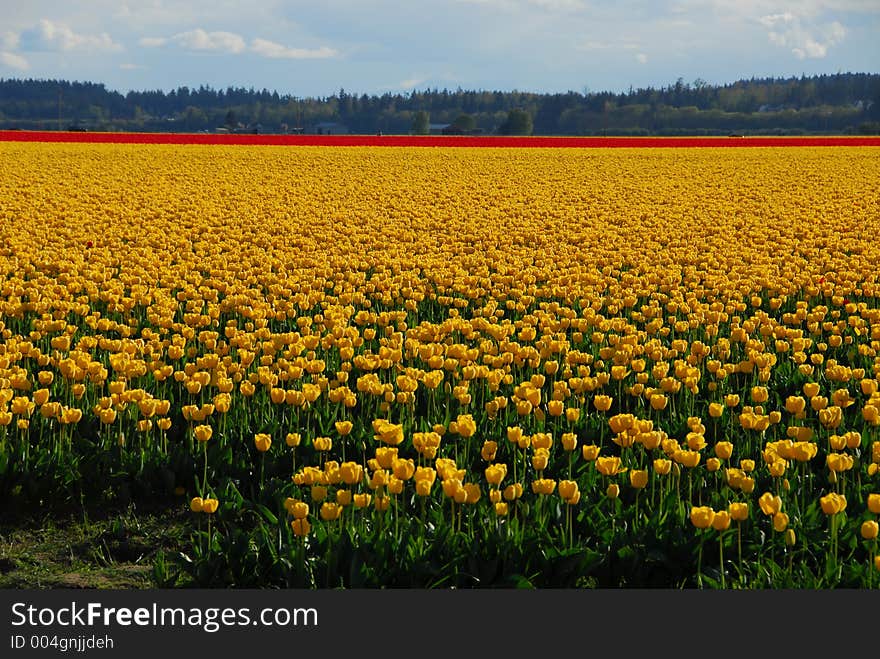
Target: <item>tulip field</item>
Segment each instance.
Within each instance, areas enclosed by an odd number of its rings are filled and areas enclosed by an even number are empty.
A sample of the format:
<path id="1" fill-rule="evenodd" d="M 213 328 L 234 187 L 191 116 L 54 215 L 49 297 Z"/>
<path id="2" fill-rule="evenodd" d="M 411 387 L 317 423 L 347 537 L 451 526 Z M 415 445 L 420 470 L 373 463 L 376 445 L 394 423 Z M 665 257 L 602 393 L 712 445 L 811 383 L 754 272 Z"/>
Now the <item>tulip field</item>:
<path id="1" fill-rule="evenodd" d="M 574 143 L 520 140 L 464 142 L 408 139 L 289 140 L 111 139 L 77 133 L 68 143 L 44 134 L 3 134 L 0 143 L 0 499 L 9 509 L 43 511 L 80 506 L 157 505 L 186 524 L 182 550 L 158 554 L 150 569 L 156 587 L 317 588 L 628 588 L 786 589 L 877 588 L 880 581 L 880 139 L 627 140 Z"/>

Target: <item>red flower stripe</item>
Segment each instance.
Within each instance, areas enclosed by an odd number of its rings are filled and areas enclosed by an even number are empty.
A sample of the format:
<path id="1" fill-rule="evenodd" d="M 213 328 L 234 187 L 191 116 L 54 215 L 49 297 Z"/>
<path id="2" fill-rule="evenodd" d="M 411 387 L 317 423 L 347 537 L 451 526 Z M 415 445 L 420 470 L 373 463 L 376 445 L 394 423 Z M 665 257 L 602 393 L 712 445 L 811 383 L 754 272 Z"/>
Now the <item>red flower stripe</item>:
<path id="1" fill-rule="evenodd" d="M 428 136 L 378 135 L 314 135 L 139 133 L 100 133 L 49 131 L 0 131 L 0 141 L 73 142 L 97 143 L 248 145 L 317 146 L 391 146 L 414 147 L 530 147 L 556 148 L 563 147 L 579 148 L 736 147 L 843 146 L 880 146 L 880 137 L 850 137 L 836 136 L 814 137 L 563 137 Z"/>

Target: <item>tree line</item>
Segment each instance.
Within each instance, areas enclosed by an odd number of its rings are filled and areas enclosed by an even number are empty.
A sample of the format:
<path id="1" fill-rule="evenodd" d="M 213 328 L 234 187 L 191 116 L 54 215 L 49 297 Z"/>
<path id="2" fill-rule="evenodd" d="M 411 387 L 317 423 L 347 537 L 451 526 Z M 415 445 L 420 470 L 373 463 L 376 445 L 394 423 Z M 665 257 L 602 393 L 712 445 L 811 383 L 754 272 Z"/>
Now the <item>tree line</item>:
<path id="1" fill-rule="evenodd" d="M 854 133 L 880 133 L 880 74 L 843 73 L 785 78 L 754 78 L 723 85 L 678 79 L 675 83 L 657 88 L 631 88 L 625 92 L 570 91 L 563 93 L 437 89 L 376 95 L 350 93 L 343 88 L 331 96 L 303 98 L 264 89 L 229 87 L 225 89 L 179 87 L 169 91 L 156 90 L 117 92 L 99 83 L 58 80 L 0 79 L 0 129 L 61 129 L 182 132 L 209 131 L 280 132 L 333 132 L 401 134 L 439 132 L 498 134 L 579 135 L 652 135 L 744 133 L 757 134 Z"/>

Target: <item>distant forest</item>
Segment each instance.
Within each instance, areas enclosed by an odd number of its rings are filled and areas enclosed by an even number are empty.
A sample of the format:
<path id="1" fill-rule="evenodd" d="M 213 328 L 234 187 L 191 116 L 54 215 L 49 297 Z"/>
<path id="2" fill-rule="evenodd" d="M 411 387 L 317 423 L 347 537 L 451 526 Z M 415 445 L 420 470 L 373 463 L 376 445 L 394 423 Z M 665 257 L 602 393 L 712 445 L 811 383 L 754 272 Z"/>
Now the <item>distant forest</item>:
<path id="1" fill-rule="evenodd" d="M 880 133 L 880 74 L 844 73 L 830 75 L 751 79 L 718 86 L 700 80 L 685 82 L 682 78 L 667 87 L 632 89 L 622 93 L 600 92 L 533 93 L 517 91 L 428 90 L 378 95 L 348 93 L 343 89 L 326 98 L 302 98 L 273 91 L 238 88 L 182 87 L 169 91 L 131 91 L 125 94 L 105 88 L 105 84 L 56 80 L 0 79 L 0 129 L 92 130 L 97 131 L 317 133 L 397 134 L 424 133 L 587 135 L 843 134 Z"/>

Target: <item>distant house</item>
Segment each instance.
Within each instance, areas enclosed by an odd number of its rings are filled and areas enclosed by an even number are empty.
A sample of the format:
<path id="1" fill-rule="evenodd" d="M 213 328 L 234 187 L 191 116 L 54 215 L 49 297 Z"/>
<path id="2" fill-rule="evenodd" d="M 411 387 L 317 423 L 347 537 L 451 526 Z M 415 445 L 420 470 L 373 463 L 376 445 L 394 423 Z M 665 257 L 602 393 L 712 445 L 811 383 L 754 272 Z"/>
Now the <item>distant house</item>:
<path id="1" fill-rule="evenodd" d="M 336 122 L 322 122 L 315 124 L 314 129 L 315 134 L 322 135 L 339 135 L 348 134 L 348 127 L 343 124 Z"/>
<path id="2" fill-rule="evenodd" d="M 452 125 L 448 123 L 429 123 L 429 130 L 430 134 L 443 134 L 444 131 Z"/>

